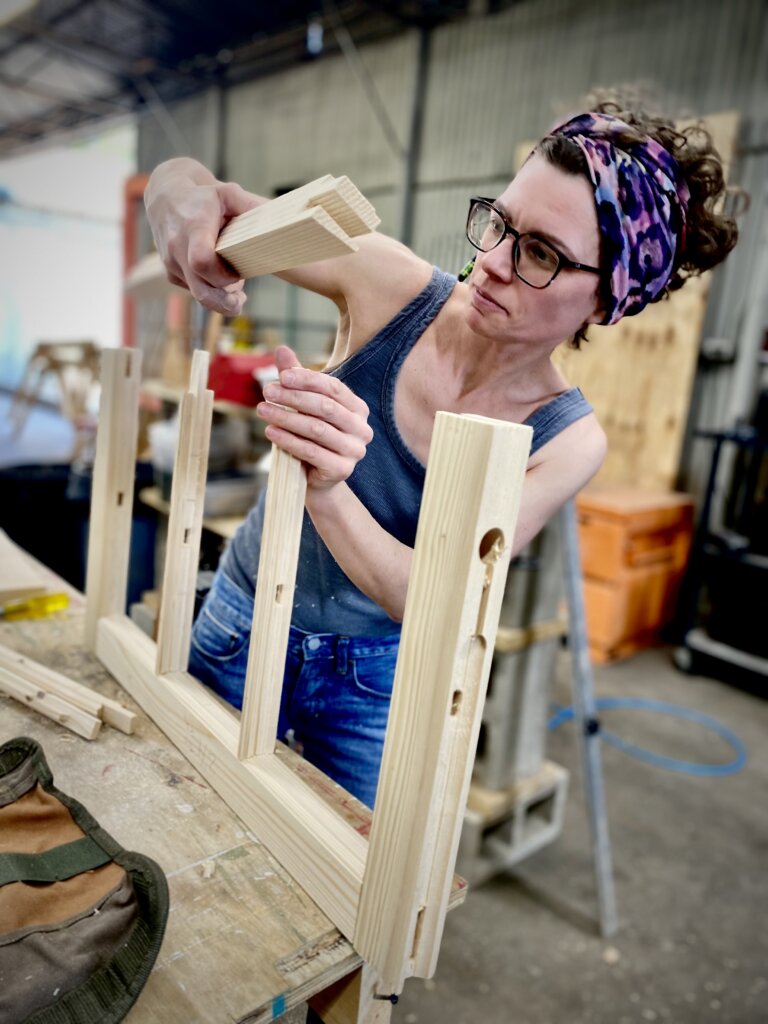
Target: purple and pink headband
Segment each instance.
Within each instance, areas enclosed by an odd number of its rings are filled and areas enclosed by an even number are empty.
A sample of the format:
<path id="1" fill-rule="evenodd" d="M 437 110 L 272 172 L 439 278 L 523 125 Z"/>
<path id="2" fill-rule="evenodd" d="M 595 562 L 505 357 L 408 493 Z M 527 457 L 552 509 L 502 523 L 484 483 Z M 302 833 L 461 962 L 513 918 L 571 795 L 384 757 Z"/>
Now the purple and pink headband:
<path id="1" fill-rule="evenodd" d="M 602 239 L 602 261 L 607 271 L 612 302 L 602 322 L 611 325 L 624 316 L 636 314 L 662 292 L 679 263 L 684 248 L 686 215 L 690 193 L 676 161 L 664 147 L 647 136 L 637 143 L 615 142 L 625 131 L 634 132 L 626 122 L 608 114 L 589 113 L 576 116 L 553 129 L 550 134 L 573 138 L 585 156 L 594 190 L 598 221 Z"/>

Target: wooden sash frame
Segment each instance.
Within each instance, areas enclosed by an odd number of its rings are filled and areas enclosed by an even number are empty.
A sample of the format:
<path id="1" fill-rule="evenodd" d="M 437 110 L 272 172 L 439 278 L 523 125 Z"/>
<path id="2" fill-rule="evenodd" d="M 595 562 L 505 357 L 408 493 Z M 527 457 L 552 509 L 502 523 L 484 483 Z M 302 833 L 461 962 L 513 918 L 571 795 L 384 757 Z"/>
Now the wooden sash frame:
<path id="1" fill-rule="evenodd" d="M 243 712 L 242 717 L 185 670 L 193 612 L 194 553 L 199 540 L 205 483 L 204 460 L 211 415 L 211 392 L 206 390 L 207 355 L 196 352 L 189 389 L 184 397 L 173 483 L 158 643 L 154 643 L 124 614 L 133 491 L 140 352 L 123 349 L 103 352 L 102 401 L 94 474 L 87 584 L 87 642 L 108 669 L 348 939 L 366 963 L 367 1019 L 380 1020 L 386 1004 L 369 1000 L 399 993 L 407 976 L 430 977 L 435 968 L 451 883 L 532 431 L 529 427 L 479 417 L 437 414 L 420 515 L 376 805 L 369 837 L 363 836 L 305 783 L 275 738 L 303 510 L 305 478 L 302 464 L 278 449 L 273 449 Z"/>

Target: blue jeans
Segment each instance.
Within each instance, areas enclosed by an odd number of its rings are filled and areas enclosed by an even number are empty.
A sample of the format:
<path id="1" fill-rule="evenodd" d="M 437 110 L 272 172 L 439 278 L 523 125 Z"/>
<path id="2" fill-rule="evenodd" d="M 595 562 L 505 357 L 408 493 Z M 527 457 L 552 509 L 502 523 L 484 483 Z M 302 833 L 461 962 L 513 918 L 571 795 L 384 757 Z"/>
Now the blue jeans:
<path id="1" fill-rule="evenodd" d="M 400 634 L 376 638 L 347 637 L 328 633 L 310 634 L 291 626 L 289 638 L 277 736 L 281 740 L 292 730 L 292 743 L 308 760 L 369 806 L 373 808 L 387 722 Z M 188 671 L 237 708 L 241 709 L 253 611 L 253 599 L 222 573 L 218 572 L 193 627 Z"/>

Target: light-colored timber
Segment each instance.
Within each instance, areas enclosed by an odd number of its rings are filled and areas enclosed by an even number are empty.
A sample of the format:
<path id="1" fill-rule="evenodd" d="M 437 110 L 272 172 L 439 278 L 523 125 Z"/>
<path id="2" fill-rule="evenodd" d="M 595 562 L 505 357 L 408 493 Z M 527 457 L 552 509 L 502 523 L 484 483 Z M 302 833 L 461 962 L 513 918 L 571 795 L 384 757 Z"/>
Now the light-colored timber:
<path id="1" fill-rule="evenodd" d="M 374 998 L 379 983 L 374 971 L 366 964 L 362 964 L 356 971 L 327 988 L 308 1001 L 311 1008 L 321 1017 L 325 1024 L 389 1024 L 392 1013 L 392 1005 L 391 1001 Z"/>
<path id="2" fill-rule="evenodd" d="M 30 707 L 85 739 L 92 740 L 97 736 L 102 724 L 100 719 L 84 711 L 72 704 L 0 666 L 0 691 Z"/>
<path id="3" fill-rule="evenodd" d="M 196 350 L 193 357 L 189 390 L 183 395 L 179 412 L 179 434 L 173 472 L 164 575 L 158 625 L 156 670 L 158 675 L 171 671 L 185 671 L 188 663 L 199 557 L 213 405 L 213 391 L 206 389 L 209 357 L 207 352 Z"/>
<path id="4" fill-rule="evenodd" d="M 7 647 L 0 645 L 0 668 L 37 688 L 61 699 L 92 716 L 97 718 L 127 734 L 134 732 L 137 716 L 118 702 L 103 696 L 75 681 Z"/>
<path id="5" fill-rule="evenodd" d="M 21 550 L 13 543 L 5 532 L 0 529 L 0 606 L 12 601 L 42 594 L 48 589 L 46 580 L 28 561 Z"/>
<path id="6" fill-rule="evenodd" d="M 237 757 L 239 714 L 186 672 L 171 672 L 159 678 L 155 671 L 155 644 L 126 616 L 114 616 L 100 621 L 96 656 L 261 841 L 347 937 L 352 935 L 368 842 L 313 793 L 302 780 L 274 755 L 242 761 Z"/>
<path id="7" fill-rule="evenodd" d="M 216 246 L 217 253 L 234 267 L 244 278 L 287 270 L 297 266 L 354 252 L 358 248 L 353 237 L 371 231 L 380 221 L 373 208 L 348 178 L 327 175 L 232 219 L 222 232 Z"/>
<path id="8" fill-rule="evenodd" d="M 471 416 L 437 413 L 414 552 L 370 846 L 354 944 L 361 956 L 377 970 L 384 992 L 400 992 L 406 976 L 432 974 L 442 932 L 487 681 L 532 432 L 529 427 Z"/>
<path id="9" fill-rule="evenodd" d="M 243 760 L 257 755 L 274 753 L 289 632 L 292 612 L 306 489 L 306 474 L 302 463 L 273 445 L 266 497 L 264 523 L 254 605 L 252 636 L 247 665 L 239 743 L 239 755 Z"/>
<path id="10" fill-rule="evenodd" d="M 125 612 L 130 549 L 138 426 L 138 400 L 141 364 L 141 351 L 124 349 L 105 349 L 101 355 L 101 385 L 100 416 L 92 483 L 92 497 L 87 561 L 86 592 L 85 642 L 90 651 L 95 648 L 97 622 L 102 616 Z"/>

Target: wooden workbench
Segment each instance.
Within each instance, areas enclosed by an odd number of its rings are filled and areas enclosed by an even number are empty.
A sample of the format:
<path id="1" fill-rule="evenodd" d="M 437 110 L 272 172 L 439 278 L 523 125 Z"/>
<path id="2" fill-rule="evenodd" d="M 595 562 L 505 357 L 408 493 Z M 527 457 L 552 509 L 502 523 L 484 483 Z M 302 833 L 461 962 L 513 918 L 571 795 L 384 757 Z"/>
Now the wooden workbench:
<path id="1" fill-rule="evenodd" d="M 126 1020 L 131 1024 L 214 1024 L 233 1021 L 256 1023 L 272 1020 L 355 969 L 362 962 L 349 943 L 261 845 L 246 832 L 241 822 L 82 645 L 83 601 L 74 594 L 70 610 L 57 619 L 0 623 L 0 642 L 122 702 L 140 715 L 137 730 L 130 737 L 105 726 L 91 743 L 0 694 L 0 742 L 24 735 L 40 741 L 59 789 L 81 801 L 107 831 L 128 848 L 155 858 L 168 877 L 171 914 L 159 958 L 146 986 Z M 355 800 L 340 800 L 345 815 L 364 831 L 370 817 Z M 340 802 L 325 780 L 325 797 Z"/>

